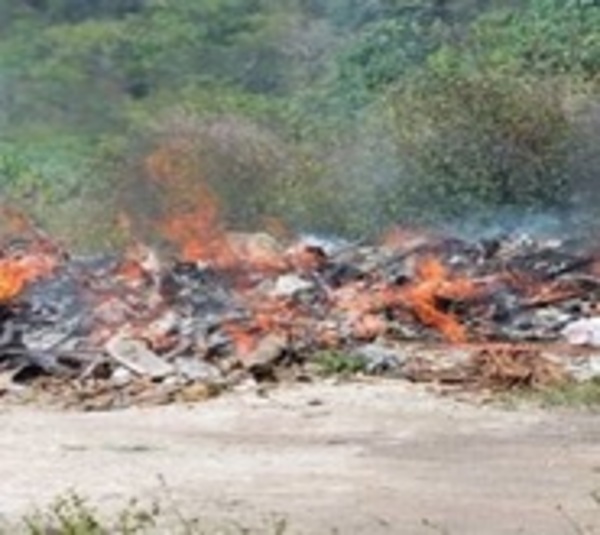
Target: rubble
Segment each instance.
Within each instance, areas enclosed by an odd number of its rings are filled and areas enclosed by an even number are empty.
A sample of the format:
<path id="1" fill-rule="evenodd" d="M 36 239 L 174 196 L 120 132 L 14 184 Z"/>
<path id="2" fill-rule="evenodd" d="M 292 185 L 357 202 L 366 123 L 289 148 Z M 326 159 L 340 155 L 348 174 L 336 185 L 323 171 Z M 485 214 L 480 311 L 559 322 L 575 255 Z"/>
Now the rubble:
<path id="1" fill-rule="evenodd" d="M 357 347 L 353 351 L 353 355 L 360 359 L 364 366 L 365 371 L 370 374 L 384 374 L 394 372 L 398 372 L 406 363 L 409 357 L 407 353 L 402 351 L 401 348 L 394 348 L 383 345 L 380 343 L 371 343 Z"/>
<path id="2" fill-rule="evenodd" d="M 149 388 L 161 401 L 200 398 L 250 377 L 259 381 L 279 379 L 282 369 L 294 370 L 293 377 L 305 378 L 304 366 L 319 352 L 331 350 L 359 358 L 366 373 L 395 375 L 414 381 L 430 381 L 501 388 L 536 387 L 570 378 L 587 379 L 600 375 L 597 353 L 588 358 L 584 353 L 600 346 L 600 254 L 572 242 L 506 236 L 476 243 L 437 235 L 395 234 L 376 244 L 301 239 L 284 245 L 266 234 L 220 234 L 227 252 L 217 255 L 218 242 L 211 242 L 210 251 L 218 261 L 171 258 L 139 243 L 122 257 L 71 258 L 61 250 L 34 242 L 16 248 L 5 246 L 0 264 L 0 371 L 2 392 L 22 391 L 13 385 L 40 385 L 52 391 L 69 388 L 86 404 L 96 395 L 100 406 L 119 406 L 140 400 Z M 570 349 L 562 353 L 562 362 L 545 356 L 546 349 L 564 341 Z"/>
<path id="3" fill-rule="evenodd" d="M 220 369 L 213 365 L 204 361 L 190 357 L 180 357 L 175 360 L 174 364 L 177 376 L 181 378 L 186 382 L 199 382 L 218 385 L 224 383 L 224 376 Z"/>
<path id="4" fill-rule="evenodd" d="M 574 359 L 567 363 L 566 369 L 573 379 L 579 382 L 600 381 L 600 355 L 596 354 L 581 357 Z"/>
<path id="5" fill-rule="evenodd" d="M 287 274 L 279 277 L 275 282 L 271 295 L 275 297 L 290 298 L 294 297 L 303 292 L 307 292 L 314 289 L 314 284 L 304 278 L 294 274 Z"/>
<path id="6" fill-rule="evenodd" d="M 174 373 L 174 367 L 162 359 L 156 354 L 147 348 L 143 342 L 139 340 L 128 338 L 118 334 L 112 338 L 106 343 L 105 348 L 108 355 L 125 368 L 130 370 L 142 376 L 148 377 L 152 379 L 163 379 Z"/>
<path id="7" fill-rule="evenodd" d="M 589 318 L 579 319 L 570 323 L 563 329 L 562 333 L 565 338 L 570 344 L 595 347 L 600 347 L 600 317 L 595 317 L 593 318 Z"/>

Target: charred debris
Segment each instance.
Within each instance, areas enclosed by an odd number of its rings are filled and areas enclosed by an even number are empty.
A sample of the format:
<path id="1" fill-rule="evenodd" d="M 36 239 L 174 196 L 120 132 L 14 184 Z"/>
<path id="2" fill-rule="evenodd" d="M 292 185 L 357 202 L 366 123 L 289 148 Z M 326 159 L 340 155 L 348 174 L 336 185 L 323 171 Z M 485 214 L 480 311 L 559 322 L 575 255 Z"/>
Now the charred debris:
<path id="1" fill-rule="evenodd" d="M 138 244 L 119 257 L 73 258 L 43 238 L 4 243 L 0 265 L 0 395 L 20 399 L 46 399 L 91 409 L 119 407 L 131 404 L 202 400 L 234 385 L 285 380 L 308 381 L 314 377 L 324 356 L 346 358 L 363 374 L 379 374 L 460 388 L 510 389 L 589 379 L 600 375 L 600 314 L 600 258 L 598 250 L 563 240 L 510 236 L 474 242 L 426 233 L 395 231 L 374 245 L 296 239 L 284 244 L 265 234 L 223 234 L 218 247 L 227 253 L 193 261 L 162 258 L 154 249 Z"/>

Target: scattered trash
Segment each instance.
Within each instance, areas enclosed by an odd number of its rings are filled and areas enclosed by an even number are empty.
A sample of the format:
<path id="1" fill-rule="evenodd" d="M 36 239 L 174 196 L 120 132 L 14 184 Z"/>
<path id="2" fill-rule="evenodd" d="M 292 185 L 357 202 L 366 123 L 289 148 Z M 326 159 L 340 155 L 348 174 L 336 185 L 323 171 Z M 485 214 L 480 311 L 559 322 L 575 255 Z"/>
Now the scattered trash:
<path id="1" fill-rule="evenodd" d="M 314 284 L 303 278 L 294 274 L 281 275 L 276 281 L 272 293 L 273 296 L 277 297 L 292 298 L 303 292 L 306 292 L 314 289 Z"/>
<path id="2" fill-rule="evenodd" d="M 140 375 L 149 377 L 153 379 L 162 379 L 174 373 L 174 368 L 146 347 L 144 343 L 138 340 L 123 337 L 119 334 L 107 341 L 106 348 L 107 353 L 119 363 L 126 368 Z"/>
<path id="3" fill-rule="evenodd" d="M 383 374 L 399 370 L 407 361 L 410 356 L 399 348 L 392 348 L 376 343 L 360 346 L 353 350 L 353 354 L 363 361 L 365 372 L 372 374 Z"/>
<path id="4" fill-rule="evenodd" d="M 96 408 L 122 406 L 142 399 L 168 401 L 206 397 L 224 386 L 289 377 L 304 381 L 312 359 L 327 352 L 358 360 L 363 373 L 396 375 L 414 381 L 429 381 L 503 388 L 550 384 L 571 377 L 578 379 L 600 376 L 598 355 L 584 358 L 562 351 L 560 359 L 546 357 L 544 348 L 566 341 L 572 353 L 600 347 L 600 317 L 595 315 L 600 298 L 600 255 L 574 243 L 509 236 L 475 243 L 436 235 L 395 234 L 380 244 L 300 240 L 285 246 L 267 234 L 219 234 L 227 249 L 219 252 L 219 242 L 210 246 L 216 261 L 167 260 L 149 247 L 139 245 L 121 258 L 71 258 L 58 248 L 27 241 L 0 251 L 0 394 L 38 384 L 50 392 L 71 388 L 83 405 Z"/>
<path id="5" fill-rule="evenodd" d="M 180 357 L 175 360 L 174 365 L 178 376 L 179 376 L 188 382 L 200 382 L 210 384 L 223 384 L 224 380 L 223 373 L 215 366 L 198 359 L 190 357 Z"/>
<path id="6" fill-rule="evenodd" d="M 596 347 L 600 347 L 600 317 L 580 319 L 567 325 L 562 332 L 569 344 Z"/>

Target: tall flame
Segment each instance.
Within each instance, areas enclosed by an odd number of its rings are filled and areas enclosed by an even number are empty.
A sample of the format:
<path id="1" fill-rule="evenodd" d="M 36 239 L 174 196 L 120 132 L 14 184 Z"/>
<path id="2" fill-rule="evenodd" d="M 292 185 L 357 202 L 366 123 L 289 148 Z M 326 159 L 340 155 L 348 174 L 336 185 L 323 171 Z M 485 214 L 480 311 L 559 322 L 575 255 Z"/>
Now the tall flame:
<path id="1" fill-rule="evenodd" d="M 193 152 L 193 148 L 186 140 L 174 140 L 156 149 L 146 160 L 146 168 L 150 178 L 161 190 L 163 215 L 158 224 L 158 231 L 178 248 L 182 260 L 191 262 L 208 261 L 221 267 L 227 267 L 235 261 L 235 255 L 227 242 L 225 229 L 222 223 L 221 212 L 218 200 L 207 184 L 196 158 L 190 156 Z"/>
<path id="2" fill-rule="evenodd" d="M 427 257 L 418 264 L 416 270 L 416 280 L 403 294 L 404 298 L 420 321 L 425 324 L 439 330 L 447 340 L 456 343 L 467 341 L 466 329 L 452 313 L 441 310 L 439 306 L 439 299 L 461 300 L 473 297 L 477 291 L 476 285 L 471 280 L 461 277 L 452 277 L 447 268 L 437 259 L 433 257 Z"/>
<path id="3" fill-rule="evenodd" d="M 7 304 L 16 298 L 26 289 L 27 285 L 42 277 L 51 273 L 58 264 L 59 252 L 57 245 L 48 238 L 34 223 L 29 217 L 15 207 L 0 203 L 0 226 L 1 230 L 0 263 L 0 304 Z M 23 249 L 16 251 L 10 251 L 15 247 L 8 247 L 7 244 L 14 244 L 14 240 L 27 245 Z"/>

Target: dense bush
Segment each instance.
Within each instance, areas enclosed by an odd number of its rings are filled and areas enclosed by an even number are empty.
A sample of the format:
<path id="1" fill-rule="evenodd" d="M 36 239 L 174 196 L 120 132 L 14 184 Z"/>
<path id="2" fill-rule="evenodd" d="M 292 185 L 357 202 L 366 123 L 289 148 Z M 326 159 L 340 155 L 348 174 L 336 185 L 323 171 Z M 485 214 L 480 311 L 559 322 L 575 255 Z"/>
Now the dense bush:
<path id="1" fill-rule="evenodd" d="M 400 206 L 427 206 L 439 216 L 462 217 L 469 213 L 488 211 L 503 207 L 532 211 L 568 207 L 571 199 L 569 172 L 568 143 L 574 134 L 563 104 L 564 94 L 559 83 L 535 78 L 509 78 L 495 74 L 452 75 L 447 76 L 427 73 L 422 79 L 414 80 L 406 87 L 401 88 L 392 99 L 396 116 L 398 154 L 408 176 L 399 195 Z"/>
<path id="2" fill-rule="evenodd" d="M 499 10 L 483 16 L 472 25 L 462 41 L 443 46 L 428 57 L 427 65 L 412 76 L 402 79 L 390 99 L 395 118 L 399 164 L 402 168 L 394 203 L 399 217 L 435 220 L 441 218 L 460 219 L 506 213 L 540 213 L 557 210 L 564 213 L 581 204 L 578 198 L 598 189 L 591 176 L 594 172 L 591 146 L 598 137 L 581 118 L 581 108 L 589 109 L 598 95 L 594 80 L 598 75 L 600 10 L 597 6 L 578 6 L 551 0 L 536 0 L 523 10 Z M 416 209 L 413 217 L 411 207 L 429 206 L 428 212 Z"/>

